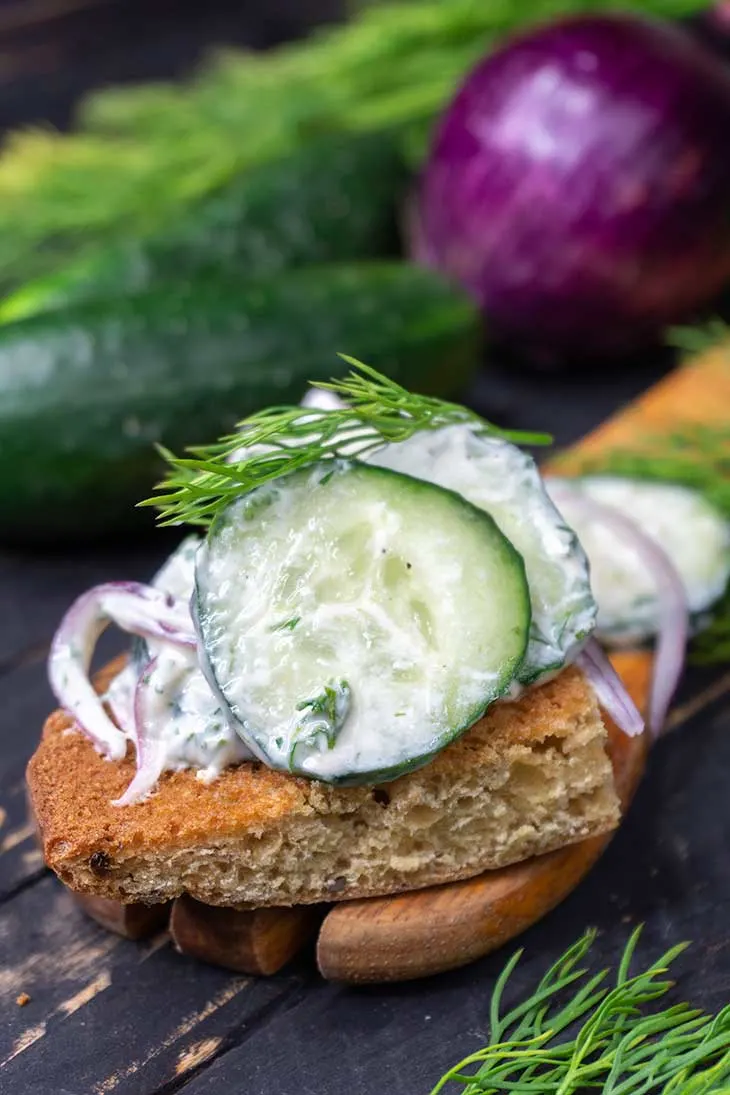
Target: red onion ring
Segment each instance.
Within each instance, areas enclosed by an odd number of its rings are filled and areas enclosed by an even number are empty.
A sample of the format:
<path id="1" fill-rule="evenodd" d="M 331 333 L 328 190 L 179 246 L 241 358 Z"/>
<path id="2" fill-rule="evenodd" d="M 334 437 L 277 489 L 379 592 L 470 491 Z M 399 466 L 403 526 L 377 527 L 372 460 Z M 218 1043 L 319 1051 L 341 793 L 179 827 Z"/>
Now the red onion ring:
<path id="1" fill-rule="evenodd" d="M 158 666 L 158 657 L 153 657 L 141 670 L 135 691 L 133 708 L 135 729 L 137 770 L 134 777 L 124 793 L 117 799 L 113 801 L 113 805 L 121 806 L 130 805 L 144 797 L 154 786 L 161 773 L 162 767 L 162 755 L 159 745 L 149 733 L 151 726 L 149 715 L 150 699 Z"/>
<path id="2" fill-rule="evenodd" d="M 100 609 L 121 629 L 137 635 L 185 647 L 196 649 L 196 638 L 187 602 L 155 587 L 136 582 L 124 581 L 100 585 L 83 595 L 75 605 L 87 598 L 100 598 Z"/>
<path id="3" fill-rule="evenodd" d="M 630 737 L 639 736 L 644 730 L 644 721 L 642 716 L 597 640 L 591 638 L 577 657 L 576 662 L 592 685 L 599 703 L 623 732 Z"/>
<path id="4" fill-rule="evenodd" d="M 131 742 L 136 746 L 136 729 L 134 715 L 134 693 L 136 686 L 137 677 L 131 664 L 127 664 L 110 684 L 104 697 L 104 702 L 109 710 L 113 720 Z M 119 695 L 118 688 L 120 681 L 128 681 L 128 692 L 126 688 Z"/>
<path id="5" fill-rule="evenodd" d="M 89 668 L 97 640 L 110 623 L 114 623 L 123 630 L 177 646 L 195 650 L 196 640 L 188 606 L 183 602 L 159 590 L 133 582 L 105 583 L 93 588 L 77 599 L 65 615 L 54 637 L 49 658 L 49 682 L 58 701 L 102 754 L 110 759 L 119 760 L 125 756 L 127 743 L 125 736 L 108 716 L 99 697 L 89 680 Z"/>
<path id="6" fill-rule="evenodd" d="M 588 517 L 602 523 L 620 536 L 646 565 L 655 580 L 659 610 L 659 624 L 649 704 L 649 726 L 652 736 L 657 737 L 661 732 L 684 666 L 686 648 L 689 636 L 689 613 L 684 586 L 675 566 L 662 547 L 631 519 L 613 507 L 596 501 L 566 484 L 551 480 L 551 491 L 559 495 L 560 489 L 570 489 L 572 500 L 583 509 Z"/>
<path id="7" fill-rule="evenodd" d="M 157 681 L 160 674 L 160 662 L 162 654 L 150 659 L 140 673 L 135 691 L 135 734 L 137 750 L 137 772 L 124 793 L 114 800 L 112 806 L 130 806 L 148 795 L 160 778 L 164 764 L 164 755 L 159 737 L 153 733 L 158 724 L 160 696 Z"/>
<path id="8" fill-rule="evenodd" d="M 162 711 L 168 701 L 163 684 L 169 685 L 171 664 L 179 676 L 190 669 L 190 658 L 178 649 L 171 648 L 150 660 L 141 671 L 135 692 L 134 705 L 134 715 L 137 757 L 137 772 L 126 790 L 113 804 L 119 806 L 131 805 L 144 799 L 154 788 L 163 770 L 165 757 L 159 733 Z"/>

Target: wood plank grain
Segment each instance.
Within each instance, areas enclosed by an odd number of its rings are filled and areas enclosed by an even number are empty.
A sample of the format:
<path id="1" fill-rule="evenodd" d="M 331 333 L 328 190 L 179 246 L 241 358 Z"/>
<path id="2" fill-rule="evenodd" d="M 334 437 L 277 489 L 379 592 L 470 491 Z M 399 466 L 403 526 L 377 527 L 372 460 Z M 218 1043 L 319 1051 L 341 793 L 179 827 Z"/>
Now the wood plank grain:
<path id="1" fill-rule="evenodd" d="M 339 18 L 342 10 L 342 0 L 269 0 L 266 6 L 217 0 L 202 5 L 183 0 L 3 0 L 0 13 L 6 24 L 0 40 L 0 128 L 43 122 L 68 128 L 79 99 L 93 89 L 121 83 L 178 79 L 192 74 L 208 52 L 223 45 L 259 49 L 304 33 L 312 23 Z"/>
<path id="2" fill-rule="evenodd" d="M 39 730 L 52 697 L 46 678 L 45 666 L 41 663 L 24 667 L 0 677 L 0 808 L 0 902 L 43 875 L 44 867 L 27 814 L 25 786 L 25 767 L 38 739 Z"/>
<path id="3" fill-rule="evenodd" d="M 0 905 L 12 898 L 15 893 L 42 878 L 46 872 L 42 854 L 35 838 L 33 827 L 29 820 L 26 804 L 25 783 L 21 768 L 15 778 L 0 784 Z"/>
<path id="4" fill-rule="evenodd" d="M 25 763 L 34 748 L 47 713 L 55 704 L 47 678 L 45 662 L 41 660 L 34 664 L 24 666 L 9 674 L 0 676 L 0 710 L 2 714 L 0 721 L 0 785 L 13 781 L 21 775 Z"/>
<path id="5" fill-rule="evenodd" d="M 88 894 L 71 893 L 72 899 L 79 910 L 105 929 L 129 940 L 138 940 L 147 939 L 158 933 L 168 929 L 170 907 L 169 903 L 146 905 L 139 903 L 126 904 L 106 898 Z"/>
<path id="6" fill-rule="evenodd" d="M 0 36 L 29 27 L 45 26 L 73 14 L 115 4 L 119 0 L 13 0 L 5 3 L 0 11 Z"/>
<path id="7" fill-rule="evenodd" d="M 56 1092 L 60 1084 L 79 1095 L 140 1095 L 184 1075 L 200 1058 L 195 1055 L 201 1043 L 221 1045 L 243 1024 L 251 1023 L 301 987 L 302 978 L 296 974 L 254 982 L 183 958 L 174 952 L 166 936 L 138 945 L 101 929 L 77 909 L 68 893 L 50 876 L 0 909 L 0 1005 L 4 1019 L 0 1032 L 0 1091 Z M 14 1002 L 22 991 L 31 997 L 22 1009 Z"/>

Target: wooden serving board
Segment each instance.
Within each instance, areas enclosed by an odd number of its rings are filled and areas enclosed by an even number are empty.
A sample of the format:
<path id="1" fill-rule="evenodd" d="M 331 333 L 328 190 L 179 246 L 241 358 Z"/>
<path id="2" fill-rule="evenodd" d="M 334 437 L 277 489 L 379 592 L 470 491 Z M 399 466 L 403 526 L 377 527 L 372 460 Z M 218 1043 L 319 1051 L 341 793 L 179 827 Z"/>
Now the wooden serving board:
<path id="1" fill-rule="evenodd" d="M 607 834 L 468 880 L 398 895 L 338 903 L 325 914 L 312 908 L 267 909 L 250 912 L 212 908 L 184 898 L 173 903 L 169 926 L 173 941 L 181 952 L 239 972 L 254 974 L 274 974 L 317 932 L 317 964 L 325 979 L 353 983 L 376 983 L 414 979 L 460 967 L 494 950 L 538 921 L 570 894 L 605 850 L 614 834 Z M 647 439 L 691 425 L 725 422 L 730 401 L 730 348 L 719 349 L 679 368 L 579 443 L 550 462 L 547 469 L 568 475 L 578 470 L 583 462 L 617 447 L 640 449 Z M 648 750 L 647 737 L 628 739 L 609 721 L 609 749 L 622 808 L 626 812 L 643 775 Z M 159 927 L 159 917 L 139 906 L 128 907 L 81 898 L 83 910 L 106 927 L 131 939 Z M 611 659 L 639 708 L 646 708 L 652 669 L 652 654 L 640 650 L 617 653 Z"/>

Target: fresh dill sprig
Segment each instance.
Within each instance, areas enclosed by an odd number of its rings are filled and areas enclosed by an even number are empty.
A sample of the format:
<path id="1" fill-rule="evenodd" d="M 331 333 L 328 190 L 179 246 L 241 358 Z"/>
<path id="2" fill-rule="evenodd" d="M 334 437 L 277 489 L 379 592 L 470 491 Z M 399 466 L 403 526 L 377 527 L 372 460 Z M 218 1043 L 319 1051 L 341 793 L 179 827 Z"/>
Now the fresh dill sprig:
<path id="1" fill-rule="evenodd" d="M 294 770 L 295 756 L 298 749 L 302 745 L 310 747 L 316 746 L 323 739 L 327 748 L 332 749 L 347 718 L 351 707 L 351 689 L 348 681 L 342 679 L 325 685 L 321 693 L 297 704 L 296 711 L 303 712 L 291 735 L 288 761 L 290 771 Z"/>
<path id="2" fill-rule="evenodd" d="M 338 355 L 353 368 L 346 378 L 317 383 L 313 386 L 334 393 L 348 404 L 343 410 L 330 410 L 285 406 L 264 409 L 239 423 L 235 432 L 210 445 L 188 449 L 190 456 L 178 457 L 164 449 L 159 449 L 172 469 L 156 488 L 158 495 L 139 504 L 159 508 L 161 525 L 189 524 L 207 526 L 221 510 L 243 494 L 267 482 L 312 463 L 337 456 L 364 457 L 386 443 L 406 440 L 418 431 L 469 421 L 484 433 L 517 443 L 533 445 L 551 443 L 549 435 L 501 430 L 463 406 L 415 394 L 352 357 Z"/>
<path id="3" fill-rule="evenodd" d="M 712 349 L 721 344 L 726 344 L 730 342 L 730 324 L 716 316 L 703 324 L 692 326 L 679 326 L 668 329 L 666 339 L 667 343 L 689 356 L 699 355 Z"/>
<path id="4" fill-rule="evenodd" d="M 670 967 L 688 944 L 674 946 L 641 973 L 630 972 L 641 930 L 637 927 L 628 941 L 614 978 L 610 982 L 608 969 L 592 973 L 581 967 L 597 935 L 590 930 L 549 969 L 528 998 L 505 1013 L 501 1001 L 523 951 L 518 951 L 507 963 L 494 988 L 490 1010 L 490 1043 L 452 1067 L 433 1088 L 431 1095 L 458 1087 L 465 1095 L 497 1095 L 513 1091 L 525 1095 L 575 1095 L 594 1090 L 607 1095 L 727 1095 L 730 1091 L 730 1006 L 713 1017 L 682 1002 L 659 1010 L 651 1007 L 674 986 L 666 976 Z"/>

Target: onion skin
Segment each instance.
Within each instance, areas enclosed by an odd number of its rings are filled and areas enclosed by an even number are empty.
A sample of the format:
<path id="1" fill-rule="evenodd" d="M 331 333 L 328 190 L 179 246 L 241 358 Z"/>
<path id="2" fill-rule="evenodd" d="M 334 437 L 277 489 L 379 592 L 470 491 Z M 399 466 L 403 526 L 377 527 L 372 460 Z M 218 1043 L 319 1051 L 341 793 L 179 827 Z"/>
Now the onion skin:
<path id="1" fill-rule="evenodd" d="M 164 768 L 165 756 L 163 745 L 159 735 L 161 713 L 170 702 L 164 686 L 169 686 L 171 671 L 181 676 L 190 668 L 189 654 L 173 647 L 152 658 L 141 671 L 135 691 L 134 708 L 137 771 L 133 779 L 123 794 L 112 803 L 117 806 L 129 806 L 141 801 L 154 789 Z"/>
<path id="2" fill-rule="evenodd" d="M 421 180 L 419 192 L 420 255 L 465 286 L 483 308 L 493 333 L 527 354 L 548 360 L 616 356 L 656 342 L 667 326 L 684 320 L 718 293 L 730 274 L 730 70 L 683 29 L 624 14 L 569 18 L 515 40 L 473 68 L 442 119 Z"/>

